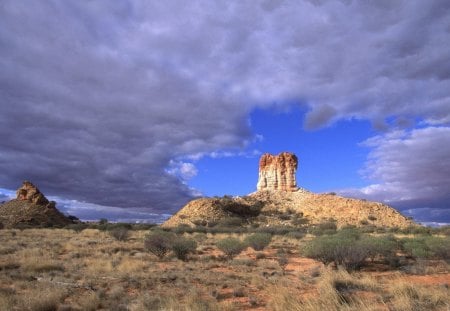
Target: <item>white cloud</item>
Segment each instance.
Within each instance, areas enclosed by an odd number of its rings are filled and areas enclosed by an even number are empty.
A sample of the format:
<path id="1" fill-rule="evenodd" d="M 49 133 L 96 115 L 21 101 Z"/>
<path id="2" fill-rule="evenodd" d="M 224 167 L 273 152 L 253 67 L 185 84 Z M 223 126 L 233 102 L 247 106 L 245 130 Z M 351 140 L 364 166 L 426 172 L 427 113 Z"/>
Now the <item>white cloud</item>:
<path id="1" fill-rule="evenodd" d="M 186 181 L 194 177 L 198 174 L 198 170 L 197 169 L 193 163 L 177 161 L 172 160 L 169 165 L 169 167 L 166 171 L 170 174 L 179 177 L 184 180 Z"/>
<path id="2" fill-rule="evenodd" d="M 366 166 L 362 173 L 369 179 L 377 182 L 361 189 L 349 189 L 340 191 L 340 193 L 362 197 L 374 200 L 381 200 L 400 207 L 409 213 L 424 217 L 430 217 L 435 220 L 442 216 L 446 221 L 450 221 L 450 211 L 449 207 L 450 197 L 450 127 L 427 127 L 410 130 L 399 130 L 374 137 L 367 140 L 364 145 L 371 148 Z"/>

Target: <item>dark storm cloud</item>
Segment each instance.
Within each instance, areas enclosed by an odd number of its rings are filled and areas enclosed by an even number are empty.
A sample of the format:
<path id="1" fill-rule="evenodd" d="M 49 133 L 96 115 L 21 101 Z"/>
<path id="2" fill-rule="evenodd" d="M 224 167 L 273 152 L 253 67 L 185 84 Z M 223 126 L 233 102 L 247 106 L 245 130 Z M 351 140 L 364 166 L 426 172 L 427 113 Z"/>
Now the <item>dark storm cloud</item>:
<path id="1" fill-rule="evenodd" d="M 0 186 L 14 190 L 23 179 L 31 179 L 47 193 L 105 205 L 147 207 L 156 211 L 173 211 L 189 198 L 193 191 L 166 170 L 170 163 L 181 157 L 243 146 L 250 134 L 246 120 L 248 112 L 258 104 L 295 100 L 306 103 L 311 110 L 306 123 L 309 128 L 317 128 L 340 118 L 367 118 L 376 122 L 394 116 L 407 120 L 419 117 L 430 124 L 450 123 L 450 26 L 448 1 L 268 1 L 255 2 L 167 1 L 137 1 L 45 1 L 35 2 L 1 1 L 0 13 Z"/>

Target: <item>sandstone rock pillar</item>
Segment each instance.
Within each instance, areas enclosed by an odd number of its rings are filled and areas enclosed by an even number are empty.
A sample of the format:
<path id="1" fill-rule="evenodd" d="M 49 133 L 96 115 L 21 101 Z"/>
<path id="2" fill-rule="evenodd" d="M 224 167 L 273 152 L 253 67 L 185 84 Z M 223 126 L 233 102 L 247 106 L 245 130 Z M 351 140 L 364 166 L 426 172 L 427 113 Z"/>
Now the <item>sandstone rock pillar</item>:
<path id="1" fill-rule="evenodd" d="M 298 159 L 293 153 L 283 152 L 276 156 L 266 153 L 261 156 L 259 164 L 259 174 L 257 186 L 257 191 L 264 190 L 296 191 L 298 189 L 296 183 L 296 172 L 298 165 Z"/>

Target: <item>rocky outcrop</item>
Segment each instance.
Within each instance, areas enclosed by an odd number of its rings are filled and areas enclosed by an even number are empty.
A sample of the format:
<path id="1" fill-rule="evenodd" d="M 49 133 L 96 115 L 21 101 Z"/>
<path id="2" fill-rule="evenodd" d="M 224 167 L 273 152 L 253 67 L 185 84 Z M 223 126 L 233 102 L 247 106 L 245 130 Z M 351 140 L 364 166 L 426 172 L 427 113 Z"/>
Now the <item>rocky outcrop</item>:
<path id="1" fill-rule="evenodd" d="M 28 181 L 24 181 L 22 185 L 16 192 L 17 200 L 26 201 L 36 204 L 40 205 L 44 205 L 49 203 L 49 202 L 45 197 L 39 190 L 35 185 Z"/>
<path id="2" fill-rule="evenodd" d="M 263 206 L 260 201 L 249 197 L 237 197 L 223 196 L 225 197 L 205 198 L 201 198 L 193 200 L 180 210 L 162 225 L 162 227 L 175 227 L 181 225 L 187 225 L 192 226 L 201 225 L 210 227 L 214 226 L 222 220 L 233 218 L 242 218 L 243 220 L 249 217 L 256 217 L 260 212 Z"/>
<path id="3" fill-rule="evenodd" d="M 261 156 L 259 164 L 259 173 L 257 187 L 257 191 L 266 190 L 297 191 L 296 176 L 296 172 L 298 165 L 298 160 L 294 153 L 283 152 L 276 156 L 266 153 Z"/>
<path id="4" fill-rule="evenodd" d="M 31 182 L 25 181 L 20 188 L 16 191 L 17 198 L 0 205 L 0 223 L 6 228 L 22 228 L 45 227 L 62 227 L 80 221 L 72 216 L 67 217 L 58 210 L 54 201 L 49 201 Z"/>
<path id="5" fill-rule="evenodd" d="M 339 228 L 347 225 L 379 227 L 383 228 L 390 227 L 404 228 L 415 224 L 412 220 L 405 217 L 393 208 L 385 204 L 363 200 L 343 197 L 333 194 L 316 194 L 301 188 L 297 187 L 295 175 L 298 164 L 297 158 L 293 153 L 284 152 L 276 156 L 267 153 L 260 158 L 259 168 L 258 191 L 243 197 L 202 198 L 191 201 L 162 225 L 164 227 L 175 227 L 181 225 L 211 227 L 218 224 L 227 224 L 227 220 L 241 219 L 241 224 L 245 226 L 258 227 L 278 226 L 287 227 L 297 227 L 306 224 L 314 226 L 324 222 L 334 221 Z"/>
<path id="6" fill-rule="evenodd" d="M 228 219 L 240 218 L 242 226 L 257 227 L 272 227 L 294 228 L 305 224 L 314 226 L 324 222 L 334 221 L 339 228 L 350 225 L 361 227 L 366 226 L 384 228 L 396 227 L 403 228 L 416 225 L 412 220 L 407 218 L 391 207 L 381 203 L 343 197 L 331 194 L 316 194 L 301 188 L 295 191 L 284 191 L 272 190 L 258 191 L 244 197 L 202 198 L 191 201 L 162 225 L 164 227 L 176 227 L 182 225 L 211 227 L 226 224 Z"/>

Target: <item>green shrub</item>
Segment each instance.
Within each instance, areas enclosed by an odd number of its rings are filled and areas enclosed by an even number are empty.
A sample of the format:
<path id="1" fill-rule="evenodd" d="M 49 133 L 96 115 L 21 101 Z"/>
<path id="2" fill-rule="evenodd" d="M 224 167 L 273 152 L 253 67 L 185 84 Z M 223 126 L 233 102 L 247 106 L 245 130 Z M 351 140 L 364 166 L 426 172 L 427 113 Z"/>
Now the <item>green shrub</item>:
<path id="1" fill-rule="evenodd" d="M 187 233 L 191 233 L 195 231 L 196 230 L 187 224 L 179 224 L 178 226 L 172 229 L 172 231 L 178 234 Z"/>
<path id="2" fill-rule="evenodd" d="M 360 231 L 363 233 L 373 233 L 377 231 L 378 229 L 375 225 L 371 224 L 367 224 L 369 225 L 366 225 L 360 228 Z M 383 231 L 381 232 L 379 233 L 381 233 L 385 232 Z"/>
<path id="3" fill-rule="evenodd" d="M 229 237 L 231 238 L 227 238 L 217 241 L 216 246 L 230 259 L 239 254 L 246 248 L 246 247 L 247 246 L 238 239 L 234 238 Z"/>
<path id="4" fill-rule="evenodd" d="M 291 224 L 294 226 L 301 226 L 307 224 L 309 222 L 307 218 L 305 218 L 295 215 L 295 217 L 291 220 Z"/>
<path id="5" fill-rule="evenodd" d="M 66 229 L 73 230 L 78 233 L 82 231 L 88 227 L 88 225 L 84 223 L 78 223 L 74 224 L 70 224 L 65 227 Z"/>
<path id="6" fill-rule="evenodd" d="M 430 258 L 432 254 L 429 249 L 425 242 L 425 240 L 422 236 L 417 238 L 407 238 L 402 240 L 402 243 L 403 249 L 408 255 L 412 257 L 421 259 L 426 258 Z"/>
<path id="7" fill-rule="evenodd" d="M 399 247 L 398 242 L 393 236 L 378 237 L 368 236 L 364 236 L 361 241 L 367 248 L 368 252 L 368 256 L 373 262 L 378 256 L 381 257 L 386 261 L 390 261 L 395 255 Z"/>
<path id="8" fill-rule="evenodd" d="M 334 262 L 335 264 L 340 265 L 349 270 L 359 269 L 363 265 L 370 254 L 369 248 L 365 245 L 364 240 L 360 238 L 360 232 L 354 229 L 340 230 L 337 234 L 326 236 L 321 236 L 314 239 L 307 243 L 303 249 L 303 254 L 307 257 L 315 259 L 327 264 Z"/>
<path id="9" fill-rule="evenodd" d="M 257 251 L 261 251 L 262 250 L 270 244 L 272 237 L 272 235 L 268 233 L 257 233 L 250 235 L 245 238 L 244 243 L 252 248 Z"/>
<path id="10" fill-rule="evenodd" d="M 290 228 L 283 226 L 271 226 L 267 227 L 260 227 L 255 229 L 254 231 L 260 233 L 268 233 L 272 235 L 284 235 L 290 232 L 291 228 Z"/>
<path id="11" fill-rule="evenodd" d="M 110 230 L 109 233 L 112 237 L 119 241 L 123 241 L 127 240 L 130 235 L 129 229 L 125 227 L 118 227 Z"/>
<path id="12" fill-rule="evenodd" d="M 187 260 L 187 255 L 195 251 L 197 247 L 197 244 L 195 240 L 182 237 L 178 237 L 173 241 L 172 246 L 172 250 L 178 259 L 185 261 Z"/>
<path id="13" fill-rule="evenodd" d="M 278 217 L 282 220 L 290 220 L 292 217 L 292 215 L 290 214 L 285 213 L 287 214 L 280 214 Z"/>
<path id="14" fill-rule="evenodd" d="M 310 233 L 317 236 L 326 235 L 328 235 L 336 233 L 337 227 L 336 222 L 331 221 L 327 221 L 327 222 L 320 223 L 310 230 Z"/>
<path id="15" fill-rule="evenodd" d="M 435 234 L 441 234 L 446 236 L 450 236 L 450 225 L 445 225 L 447 226 L 442 226 L 438 228 L 434 228 L 433 230 Z"/>
<path id="16" fill-rule="evenodd" d="M 431 228 L 419 225 L 412 225 L 402 230 L 404 232 L 402 233 L 410 234 L 423 235 L 430 234 L 432 230 L 431 229 Z"/>
<path id="17" fill-rule="evenodd" d="M 161 259 L 171 250 L 174 238 L 173 234 L 165 231 L 159 230 L 155 230 L 147 235 L 144 240 L 144 247 L 149 251 Z"/>
<path id="18" fill-rule="evenodd" d="M 402 243 L 403 249 L 408 255 L 417 259 L 426 259 L 430 258 L 441 259 L 447 260 L 450 259 L 450 238 L 446 237 L 423 236 L 419 237 L 402 239 Z"/>
<path id="19" fill-rule="evenodd" d="M 238 227 L 242 225 L 243 223 L 243 219 L 240 217 L 231 217 L 222 219 L 218 222 L 218 226 L 225 227 Z"/>
<path id="20" fill-rule="evenodd" d="M 302 239 L 305 235 L 305 233 L 301 231 L 291 231 L 285 235 L 287 236 L 285 237 L 296 239 Z"/>
<path id="21" fill-rule="evenodd" d="M 450 237 L 443 237 L 445 238 L 437 237 L 430 237 L 425 240 L 428 246 L 428 247 L 434 257 L 438 259 L 449 260 L 450 260 Z"/>
<path id="22" fill-rule="evenodd" d="M 197 220 L 193 220 L 192 223 L 196 226 L 206 226 L 208 222 L 206 220 L 202 219 L 195 219 Z"/>

